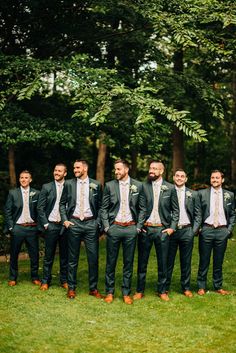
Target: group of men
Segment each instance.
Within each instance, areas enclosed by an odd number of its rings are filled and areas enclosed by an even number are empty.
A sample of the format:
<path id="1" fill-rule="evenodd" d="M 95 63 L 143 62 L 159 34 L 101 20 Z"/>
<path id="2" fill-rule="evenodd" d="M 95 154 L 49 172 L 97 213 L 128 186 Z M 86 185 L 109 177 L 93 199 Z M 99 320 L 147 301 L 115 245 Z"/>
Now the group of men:
<path id="1" fill-rule="evenodd" d="M 57 244 L 59 244 L 60 272 L 60 285 L 67 290 L 67 298 L 72 299 L 76 297 L 77 273 L 81 244 L 82 240 L 85 246 L 88 264 L 89 294 L 108 303 L 113 303 L 115 288 L 115 272 L 120 246 L 123 250 L 123 269 L 122 292 L 124 303 L 129 304 L 144 297 L 148 262 L 153 243 L 156 251 L 158 276 L 157 285 L 157 293 L 161 300 L 169 302 L 169 293 L 177 250 L 179 249 L 180 259 L 182 292 L 187 297 L 193 296 L 190 286 L 192 252 L 195 234 L 199 235 L 199 265 L 197 281 L 199 295 L 205 295 L 207 286 L 207 277 L 212 251 L 213 253 L 213 285 L 216 292 L 223 295 L 230 293 L 222 287 L 223 278 L 222 269 L 227 242 L 232 233 L 233 227 L 236 222 L 235 198 L 233 193 L 222 188 L 224 176 L 220 170 L 213 170 L 210 177 L 211 187 L 198 191 L 194 191 L 186 187 L 187 177 L 186 172 L 181 169 L 175 170 L 174 185 L 164 180 L 164 164 L 156 159 L 150 163 L 147 181 L 142 183 L 130 177 L 128 162 L 120 159 L 114 163 L 115 179 L 106 183 L 103 191 L 100 183 L 88 176 L 88 163 L 84 160 L 75 160 L 74 165 L 74 178 L 66 181 L 67 167 L 61 163 L 56 165 L 53 173 L 54 181 L 43 185 L 41 192 L 30 187 L 32 177 L 29 171 L 21 171 L 19 179 L 20 187 L 9 191 L 5 207 L 6 231 L 11 234 L 9 287 L 17 285 L 18 267 L 18 256 L 24 241 L 29 253 L 31 268 L 31 278 L 33 283 L 40 286 L 40 290 L 44 291 L 49 289 L 52 277 L 52 268 Z M 106 234 L 106 244 L 105 297 L 98 291 L 99 236 L 102 232 Z M 38 275 L 39 252 L 38 245 L 38 231 L 44 232 L 45 250 L 42 281 Z M 136 241 L 138 245 L 138 268 L 136 293 L 131 297 L 131 285 Z"/>

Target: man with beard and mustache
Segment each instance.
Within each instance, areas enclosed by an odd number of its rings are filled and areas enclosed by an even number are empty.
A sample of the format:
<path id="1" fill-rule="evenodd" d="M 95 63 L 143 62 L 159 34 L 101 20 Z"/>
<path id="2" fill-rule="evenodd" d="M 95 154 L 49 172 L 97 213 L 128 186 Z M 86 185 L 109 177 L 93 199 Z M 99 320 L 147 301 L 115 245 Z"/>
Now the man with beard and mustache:
<path id="1" fill-rule="evenodd" d="M 154 160 L 149 164 L 149 171 L 148 180 L 142 184 L 145 197 L 146 219 L 145 218 L 144 228 L 138 239 L 138 277 L 136 293 L 134 295 L 134 300 L 142 299 L 144 295 L 147 267 L 150 253 L 153 243 L 155 247 L 158 267 L 158 274 L 157 293 L 160 298 L 165 301 L 169 301 L 169 297 L 166 291 L 167 271 L 167 258 L 170 238 L 177 226 L 179 218 L 179 209 L 177 195 L 174 185 L 163 180 L 164 166 L 162 162 Z"/>
<path id="2" fill-rule="evenodd" d="M 45 245 L 45 254 L 43 268 L 43 277 L 40 289 L 44 291 L 48 289 L 50 285 L 52 276 L 51 275 L 57 244 L 59 245 L 60 269 L 60 283 L 63 288 L 68 289 L 67 280 L 68 254 L 67 237 L 65 233 L 62 233 L 62 227 L 59 209 L 59 204 L 64 185 L 65 177 L 67 174 L 67 169 L 66 165 L 62 163 L 58 163 L 55 167 L 53 173 L 54 181 L 43 185 L 39 197 L 37 209 L 38 209 L 38 218 L 40 230 L 44 233 Z"/>
<path id="3" fill-rule="evenodd" d="M 112 303 L 114 299 L 115 283 L 115 270 L 120 246 L 122 243 L 123 253 L 123 277 L 122 288 L 123 300 L 125 304 L 132 304 L 133 301 L 130 295 L 134 256 L 137 235 L 141 230 L 145 217 L 145 211 L 144 196 L 142 190 L 142 183 L 129 177 L 129 165 L 127 161 L 118 159 L 115 163 L 115 175 L 116 179 L 106 183 L 103 198 L 101 212 L 101 217 L 105 231 L 107 235 L 107 243 L 106 241 L 107 253 L 106 272 L 105 279 L 106 293 L 105 302 Z"/>
<path id="4" fill-rule="evenodd" d="M 222 188 L 222 184 L 224 183 L 224 174 L 218 170 L 213 170 L 211 174 L 210 181 L 211 187 L 206 189 L 200 190 L 199 194 L 202 213 L 202 223 L 199 238 L 199 254 L 200 258 L 197 282 L 199 290 L 198 289 L 198 294 L 202 296 L 206 294 L 207 275 L 209 267 L 212 249 L 213 251 L 213 285 L 216 292 L 221 295 L 228 295 L 230 292 L 222 288 L 223 280 L 222 268 L 228 240 L 232 235 L 233 228 L 236 222 L 235 201 L 234 193 Z"/>
<path id="5" fill-rule="evenodd" d="M 74 299 L 76 295 L 77 273 L 81 242 L 83 241 L 85 245 L 89 270 L 89 295 L 93 296 L 99 299 L 102 297 L 97 288 L 98 280 L 98 259 L 99 239 L 100 217 L 100 210 L 102 195 L 102 191 L 101 184 L 97 181 L 88 177 L 88 163 L 84 160 L 76 160 L 74 164 L 74 172 L 75 178 L 66 181 L 60 202 L 60 209 L 61 219 L 66 231 L 68 238 L 68 291 L 67 295 L 69 299 Z"/>

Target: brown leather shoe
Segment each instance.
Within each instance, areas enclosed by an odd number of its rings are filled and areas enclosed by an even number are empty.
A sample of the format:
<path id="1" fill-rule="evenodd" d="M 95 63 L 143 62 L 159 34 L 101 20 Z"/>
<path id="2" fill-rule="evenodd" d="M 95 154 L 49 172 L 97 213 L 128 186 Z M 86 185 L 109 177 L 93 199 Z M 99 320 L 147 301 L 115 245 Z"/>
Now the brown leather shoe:
<path id="1" fill-rule="evenodd" d="M 8 282 L 8 286 L 12 287 L 15 286 L 17 285 L 15 284 L 17 284 L 15 280 L 9 280 Z"/>
<path id="2" fill-rule="evenodd" d="M 201 288 L 200 288 L 197 293 L 198 295 L 202 296 L 206 294 L 206 293 L 205 289 Z"/>
<path id="3" fill-rule="evenodd" d="M 223 295 L 227 295 L 231 294 L 231 292 L 223 289 L 218 289 L 220 290 L 216 290 L 216 293 Z"/>
<path id="4" fill-rule="evenodd" d="M 61 284 L 61 287 L 67 290 L 68 290 L 68 284 L 69 283 L 65 282 Z"/>
<path id="5" fill-rule="evenodd" d="M 70 299 L 74 299 L 76 295 L 76 294 L 75 290 L 70 290 L 69 288 L 67 295 L 68 298 Z"/>
<path id="6" fill-rule="evenodd" d="M 129 305 L 133 304 L 133 300 L 129 295 L 125 296 L 127 295 L 123 296 L 123 300 L 125 304 Z"/>
<path id="7" fill-rule="evenodd" d="M 97 299 L 101 299 L 105 297 L 100 293 L 99 292 L 97 289 L 95 290 L 93 290 L 89 292 L 89 295 L 96 297 Z"/>
<path id="8" fill-rule="evenodd" d="M 193 293 L 189 290 L 186 290 L 183 292 L 184 296 L 185 296 L 189 298 L 192 298 L 193 297 Z"/>
<path id="9" fill-rule="evenodd" d="M 168 295 L 169 294 L 163 293 L 159 293 L 158 296 L 159 296 L 161 300 L 166 301 L 166 302 L 170 300 L 170 299 Z"/>
<path id="10" fill-rule="evenodd" d="M 108 293 L 104 299 L 105 302 L 108 303 L 112 303 L 114 299 L 114 298 L 113 294 L 109 293 L 109 295 Z"/>
<path id="11" fill-rule="evenodd" d="M 39 289 L 43 291 L 44 291 L 48 290 L 49 286 L 47 283 L 42 283 Z"/>
<path id="12" fill-rule="evenodd" d="M 41 281 L 37 279 L 36 280 L 32 280 L 32 282 L 34 285 L 38 285 L 41 286 Z"/>
<path id="13" fill-rule="evenodd" d="M 133 296 L 133 300 L 139 300 L 143 298 L 144 296 L 144 294 L 140 292 L 136 292 Z"/>

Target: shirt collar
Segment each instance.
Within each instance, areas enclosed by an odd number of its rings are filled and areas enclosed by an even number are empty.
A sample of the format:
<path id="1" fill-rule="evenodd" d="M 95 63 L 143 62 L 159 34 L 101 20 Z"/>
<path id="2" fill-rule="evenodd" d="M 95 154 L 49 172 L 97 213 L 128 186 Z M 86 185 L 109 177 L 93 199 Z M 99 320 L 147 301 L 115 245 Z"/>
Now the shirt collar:
<path id="1" fill-rule="evenodd" d="M 81 184 L 83 183 L 84 184 L 89 184 L 89 180 L 88 175 L 86 178 L 82 180 L 83 179 L 77 178 L 77 182 Z"/>
<path id="2" fill-rule="evenodd" d="M 160 180 L 157 180 L 153 181 L 153 184 L 159 186 L 161 186 L 163 182 L 163 180 L 161 177 Z"/>
<path id="3" fill-rule="evenodd" d="M 119 184 L 122 185 L 129 185 L 130 183 L 130 177 L 128 176 L 127 180 L 123 181 L 124 180 L 119 180 Z"/>
<path id="4" fill-rule="evenodd" d="M 182 191 L 180 192 L 184 191 L 185 193 L 185 185 L 181 186 L 183 187 L 178 187 L 175 185 L 176 192 L 177 191 Z"/>
<path id="5" fill-rule="evenodd" d="M 26 188 L 23 188 L 21 185 L 20 187 L 22 192 L 25 193 L 27 192 L 28 194 L 30 190 L 30 187 Z"/>

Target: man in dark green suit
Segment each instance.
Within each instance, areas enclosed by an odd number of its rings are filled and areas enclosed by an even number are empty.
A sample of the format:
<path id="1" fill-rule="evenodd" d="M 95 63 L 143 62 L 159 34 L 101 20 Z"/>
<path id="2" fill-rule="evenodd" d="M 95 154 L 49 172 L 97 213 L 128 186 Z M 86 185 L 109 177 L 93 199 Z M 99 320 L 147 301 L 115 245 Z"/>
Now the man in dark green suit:
<path id="1" fill-rule="evenodd" d="M 201 224 L 201 211 L 198 193 L 186 187 L 185 184 L 187 181 L 187 175 L 183 169 L 177 169 L 173 177 L 177 193 L 180 213 L 178 224 L 176 231 L 171 235 L 168 254 L 167 271 L 167 280 L 166 289 L 169 291 L 177 250 L 179 248 L 181 275 L 181 285 L 184 296 L 191 298 L 193 295 L 190 289 L 191 265 L 192 253 L 194 241 L 194 236 L 198 231 Z"/>
<path id="2" fill-rule="evenodd" d="M 209 267 L 212 249 L 213 251 L 213 285 L 216 292 L 222 295 L 226 295 L 230 293 L 222 288 L 223 280 L 223 276 L 222 272 L 223 262 L 228 240 L 232 236 L 233 227 L 236 223 L 235 202 L 235 197 L 233 193 L 222 188 L 222 185 L 224 181 L 224 176 L 222 172 L 218 170 L 214 170 L 211 174 L 210 181 L 211 187 L 206 189 L 200 190 L 199 194 L 202 212 L 202 222 L 201 231 L 199 237 L 199 255 L 200 257 L 197 282 L 199 290 L 198 291 L 198 295 L 204 295 L 206 292 L 207 275 Z"/>
<path id="3" fill-rule="evenodd" d="M 67 281 L 68 259 L 68 249 L 66 232 L 62 232 L 62 227 L 59 209 L 59 204 L 64 185 L 65 177 L 67 174 L 67 168 L 64 164 L 60 163 L 55 166 L 53 174 L 54 178 L 54 181 L 43 185 L 39 197 L 37 209 L 38 209 L 38 219 L 40 230 L 43 231 L 45 240 L 45 254 L 43 268 L 43 274 L 42 283 L 40 289 L 44 291 L 48 289 L 52 278 L 51 274 L 57 243 L 59 246 L 60 270 L 60 283 L 63 288 L 68 289 Z"/>
<path id="4" fill-rule="evenodd" d="M 149 176 L 147 181 L 143 183 L 143 188 L 145 197 L 146 217 L 143 232 L 139 235 L 138 244 L 138 274 L 137 289 L 133 299 L 137 300 L 143 298 L 144 294 L 147 268 L 150 252 L 154 242 L 156 252 L 158 267 L 158 278 L 157 291 L 160 298 L 165 301 L 169 301 L 169 297 L 166 292 L 167 270 L 167 260 L 170 238 L 174 232 L 177 226 L 179 217 L 179 211 L 177 195 L 174 185 L 167 182 L 162 178 L 164 171 L 164 166 L 162 162 L 158 161 L 152 161 L 149 166 Z"/>
<path id="5" fill-rule="evenodd" d="M 68 238 L 68 291 L 67 295 L 69 299 L 74 299 L 76 295 L 77 272 L 81 242 L 84 241 L 86 250 L 89 269 L 89 294 L 98 298 L 102 298 L 102 296 L 97 289 L 98 279 L 98 257 L 99 241 L 100 219 L 100 210 L 102 195 L 102 191 L 101 184 L 97 181 L 88 177 L 88 163 L 84 160 L 77 160 L 74 164 L 74 172 L 75 178 L 65 181 L 64 187 L 60 203 L 60 210 L 61 220 L 66 230 Z"/>
<path id="6" fill-rule="evenodd" d="M 123 299 L 126 304 L 132 304 L 133 300 L 130 296 L 134 256 L 137 234 L 141 231 L 145 217 L 145 213 L 144 196 L 142 192 L 142 183 L 129 177 L 129 166 L 127 162 L 123 160 L 117 160 L 115 163 L 115 173 L 116 179 L 106 183 L 103 198 L 101 212 L 101 216 L 104 228 L 107 235 L 107 256 L 105 282 L 106 290 L 105 302 L 110 303 L 114 300 L 115 282 L 115 270 L 120 246 L 122 243 L 123 251 L 123 276 L 122 289 Z"/>
<path id="7" fill-rule="evenodd" d="M 18 257 L 23 243 L 25 242 L 29 253 L 31 270 L 31 278 L 33 283 L 37 285 L 41 284 L 38 274 L 39 258 L 39 248 L 37 224 L 37 204 L 39 193 L 39 191 L 30 187 L 30 183 L 32 182 L 32 177 L 30 172 L 26 170 L 21 172 L 19 177 L 20 187 L 9 191 L 9 192 L 5 206 L 5 213 L 6 231 L 11 234 L 10 255 L 10 274 L 8 284 L 10 286 L 14 286 L 17 284 L 18 270 Z"/>

